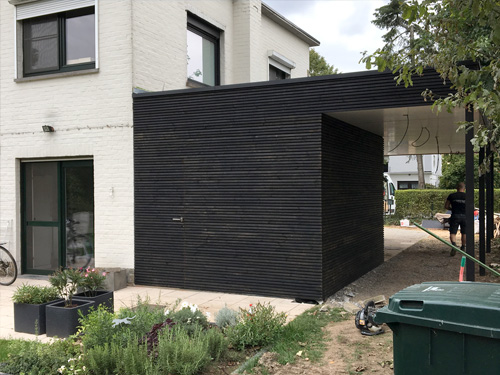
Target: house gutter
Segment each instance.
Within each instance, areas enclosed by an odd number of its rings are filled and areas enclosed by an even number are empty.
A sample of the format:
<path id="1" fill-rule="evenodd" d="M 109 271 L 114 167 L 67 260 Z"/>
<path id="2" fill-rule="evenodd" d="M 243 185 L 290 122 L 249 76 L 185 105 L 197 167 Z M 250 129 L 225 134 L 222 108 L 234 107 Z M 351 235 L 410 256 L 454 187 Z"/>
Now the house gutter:
<path id="1" fill-rule="evenodd" d="M 311 47 L 319 46 L 321 42 L 300 28 L 280 14 L 263 2 L 262 3 L 261 10 L 262 14 L 270 19 L 290 32 L 305 42 Z"/>

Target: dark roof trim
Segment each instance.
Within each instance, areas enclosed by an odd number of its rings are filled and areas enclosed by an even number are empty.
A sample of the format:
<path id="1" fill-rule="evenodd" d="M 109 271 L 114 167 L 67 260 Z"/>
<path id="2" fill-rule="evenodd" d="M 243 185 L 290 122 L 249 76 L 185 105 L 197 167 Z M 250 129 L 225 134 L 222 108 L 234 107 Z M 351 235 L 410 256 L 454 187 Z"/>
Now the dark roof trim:
<path id="1" fill-rule="evenodd" d="M 320 41 L 315 38 L 300 28 L 280 14 L 263 2 L 262 1 L 261 11 L 263 15 L 269 18 L 298 37 L 305 42 L 309 44 L 310 47 L 320 46 Z"/>
<path id="2" fill-rule="evenodd" d="M 264 81 L 215 86 L 197 88 L 183 89 L 178 89 L 174 90 L 153 92 L 133 93 L 133 98 L 138 98 L 148 96 L 163 96 L 184 94 L 188 95 L 193 92 L 214 91 L 220 91 L 241 88 L 277 85 L 290 85 L 299 84 L 303 82 L 330 80 L 338 80 L 358 77 L 369 76 L 392 75 L 392 72 L 388 70 L 381 72 L 374 70 L 363 71 L 346 73 L 320 76 L 296 78 L 283 80 L 268 81 Z"/>

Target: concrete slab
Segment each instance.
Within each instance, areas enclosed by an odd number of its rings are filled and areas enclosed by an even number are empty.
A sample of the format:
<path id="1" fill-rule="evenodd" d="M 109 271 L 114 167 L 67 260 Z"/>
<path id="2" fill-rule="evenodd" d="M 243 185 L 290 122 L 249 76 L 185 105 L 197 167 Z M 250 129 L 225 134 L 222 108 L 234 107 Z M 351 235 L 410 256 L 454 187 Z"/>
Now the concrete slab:
<path id="1" fill-rule="evenodd" d="M 429 235 L 420 229 L 416 227 L 384 227 L 384 262 L 421 240 Z"/>

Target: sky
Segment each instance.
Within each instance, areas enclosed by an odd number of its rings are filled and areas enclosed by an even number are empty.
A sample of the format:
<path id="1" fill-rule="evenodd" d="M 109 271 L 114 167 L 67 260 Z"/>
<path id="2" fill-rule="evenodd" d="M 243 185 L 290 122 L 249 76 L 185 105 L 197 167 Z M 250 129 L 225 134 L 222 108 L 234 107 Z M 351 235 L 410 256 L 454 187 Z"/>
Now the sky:
<path id="1" fill-rule="evenodd" d="M 385 32 L 379 29 L 371 23 L 375 9 L 387 4 L 390 0 L 262 0 L 269 6 L 309 34 L 321 42 L 319 47 L 314 47 L 317 52 L 324 57 L 328 63 L 343 73 L 366 70 L 364 64 L 358 64 L 363 51 L 373 52 L 378 48 L 383 46 L 382 36 Z"/>

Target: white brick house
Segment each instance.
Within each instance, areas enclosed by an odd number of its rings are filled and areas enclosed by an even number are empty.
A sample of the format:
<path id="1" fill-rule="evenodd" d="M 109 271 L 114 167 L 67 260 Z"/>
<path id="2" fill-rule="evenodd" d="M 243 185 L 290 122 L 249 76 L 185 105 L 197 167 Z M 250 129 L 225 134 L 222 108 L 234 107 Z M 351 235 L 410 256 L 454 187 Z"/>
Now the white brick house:
<path id="1" fill-rule="evenodd" d="M 257 0 L 198 0 L 172 1 L 150 0 L 0 0 L 0 242 L 5 241 L 25 273 L 48 273 L 60 266 L 82 266 L 89 263 L 101 267 L 134 268 L 134 216 L 132 91 L 137 90 L 155 91 L 181 89 L 203 85 L 244 83 L 271 79 L 308 76 L 309 47 L 318 45 L 318 41 Z"/>
<path id="2" fill-rule="evenodd" d="M 393 181 L 397 189 L 414 189 L 418 188 L 418 172 L 416 156 L 414 155 L 402 155 L 400 156 L 390 156 L 388 162 L 388 173 Z M 423 164 L 425 183 L 437 186 L 439 185 L 439 178 L 442 174 L 442 156 L 438 154 L 431 155 L 423 155 Z"/>

